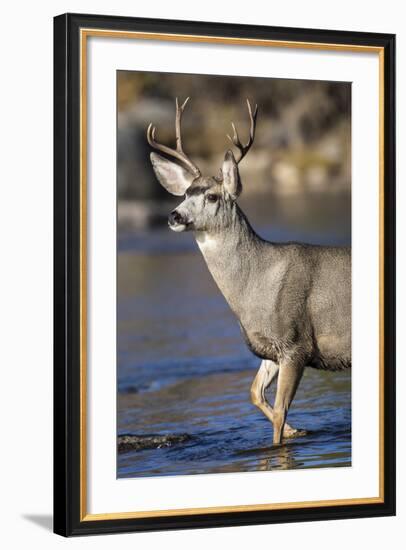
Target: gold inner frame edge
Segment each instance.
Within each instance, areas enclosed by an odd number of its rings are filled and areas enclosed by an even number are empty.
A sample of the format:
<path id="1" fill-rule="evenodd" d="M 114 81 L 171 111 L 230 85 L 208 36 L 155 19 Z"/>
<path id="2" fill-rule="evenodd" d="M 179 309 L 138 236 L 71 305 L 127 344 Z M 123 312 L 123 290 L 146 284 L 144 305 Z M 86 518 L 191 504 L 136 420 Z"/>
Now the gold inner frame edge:
<path id="1" fill-rule="evenodd" d="M 160 33 L 80 28 L 80 35 L 80 521 L 93 521 L 163 517 L 257 511 L 264 511 L 352 505 L 384 503 L 384 310 L 384 146 L 384 47 L 358 45 L 243 38 L 197 35 L 188 35 L 173 33 Z M 379 497 L 371 497 L 263 504 L 240 505 L 126 512 L 116 512 L 91 514 L 87 513 L 87 329 L 87 41 L 87 37 L 103 37 L 146 40 L 153 40 L 220 44 L 305 49 L 362 53 L 377 53 L 379 57 Z"/>

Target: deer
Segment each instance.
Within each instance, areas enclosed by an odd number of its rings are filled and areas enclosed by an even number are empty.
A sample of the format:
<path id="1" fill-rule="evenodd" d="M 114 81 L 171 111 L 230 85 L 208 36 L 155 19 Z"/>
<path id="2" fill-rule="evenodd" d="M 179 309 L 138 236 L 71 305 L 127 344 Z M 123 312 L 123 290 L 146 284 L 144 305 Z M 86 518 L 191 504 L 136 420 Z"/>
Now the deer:
<path id="1" fill-rule="evenodd" d="M 171 194 L 185 199 L 168 215 L 168 226 L 173 232 L 193 231 L 195 239 L 214 280 L 237 319 L 247 346 L 261 361 L 250 391 L 251 400 L 273 425 L 273 444 L 277 446 L 288 438 L 306 435 L 309 431 L 292 427 L 287 422 L 287 415 L 306 367 L 332 371 L 351 368 L 351 247 L 319 245 L 296 242 L 277 243 L 265 240 L 255 232 L 237 201 L 243 189 L 238 166 L 250 150 L 255 138 L 258 105 L 253 110 L 247 98 L 247 105 L 250 122 L 249 139 L 243 144 L 232 122 L 233 136 L 226 135 L 238 152 L 235 157 L 232 148 L 226 151 L 218 176 L 205 176 L 185 152 L 182 144 L 181 127 L 182 116 L 189 98 L 180 104 L 176 97 L 175 131 L 176 137 L 175 148 L 159 143 L 156 136 L 156 127 L 151 123 L 147 130 L 147 141 L 154 150 L 150 155 L 153 170 L 160 184 Z M 276 389 L 273 407 L 267 398 L 266 392 L 276 380 Z"/>

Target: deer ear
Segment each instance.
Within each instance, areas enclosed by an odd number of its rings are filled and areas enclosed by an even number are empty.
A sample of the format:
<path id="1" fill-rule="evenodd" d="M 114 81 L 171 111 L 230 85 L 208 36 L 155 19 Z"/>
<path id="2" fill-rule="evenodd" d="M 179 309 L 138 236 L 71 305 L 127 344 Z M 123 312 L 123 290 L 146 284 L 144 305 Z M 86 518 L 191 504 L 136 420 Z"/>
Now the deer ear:
<path id="1" fill-rule="evenodd" d="M 234 201 L 239 196 L 242 190 L 242 186 L 241 182 L 237 163 L 231 150 L 228 150 L 225 156 L 222 167 L 223 183 L 225 189 Z"/>
<path id="2" fill-rule="evenodd" d="M 195 178 L 195 176 L 179 165 L 155 153 L 151 153 L 150 156 L 151 161 L 156 177 L 163 187 L 170 193 L 177 196 L 183 196 Z"/>

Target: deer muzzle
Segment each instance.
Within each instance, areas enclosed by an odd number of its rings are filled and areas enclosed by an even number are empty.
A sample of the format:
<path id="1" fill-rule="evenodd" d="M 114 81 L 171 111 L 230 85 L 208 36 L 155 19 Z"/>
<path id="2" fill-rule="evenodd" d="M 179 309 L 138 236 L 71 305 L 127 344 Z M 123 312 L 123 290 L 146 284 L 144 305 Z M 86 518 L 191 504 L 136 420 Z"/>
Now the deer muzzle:
<path id="1" fill-rule="evenodd" d="M 168 224 L 170 228 L 174 231 L 180 232 L 185 230 L 189 224 L 189 222 L 181 213 L 176 210 L 174 210 L 169 214 L 168 219 Z"/>

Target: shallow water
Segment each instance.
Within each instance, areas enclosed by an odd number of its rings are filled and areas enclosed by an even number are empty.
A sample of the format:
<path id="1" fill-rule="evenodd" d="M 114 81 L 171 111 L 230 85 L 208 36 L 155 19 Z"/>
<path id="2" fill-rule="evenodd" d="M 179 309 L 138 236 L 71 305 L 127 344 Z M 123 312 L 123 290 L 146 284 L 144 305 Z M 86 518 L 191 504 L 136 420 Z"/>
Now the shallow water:
<path id="1" fill-rule="evenodd" d="M 118 477 L 126 477 L 344 466 L 351 466 L 351 371 L 328 373 L 307 368 L 288 416 L 289 424 L 310 431 L 306 436 L 290 440 L 278 447 L 272 446 L 272 425 L 250 401 L 249 390 L 260 361 L 248 351 L 242 339 L 237 322 L 213 281 L 191 234 L 175 234 L 164 228 L 148 231 L 119 235 L 118 276 L 118 401 L 117 434 L 189 434 L 191 439 L 169 447 L 131 451 L 118 454 Z M 256 206 L 256 228 L 261 235 L 276 241 L 297 240 L 326 244 L 350 244 L 349 200 L 332 196 L 323 199 L 323 208 L 317 205 L 316 211 L 324 214 L 315 216 L 307 208 L 299 209 L 297 216 L 288 199 L 274 206 L 267 204 L 263 214 Z M 286 212 L 293 216 L 289 221 Z"/>

